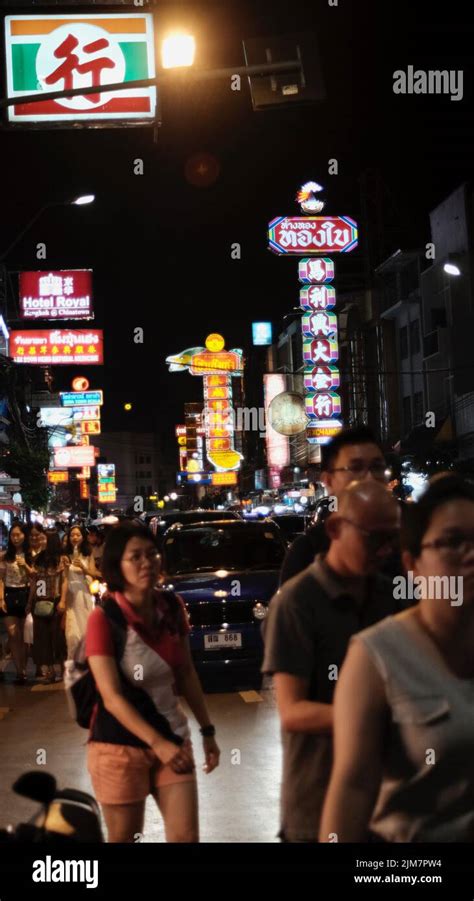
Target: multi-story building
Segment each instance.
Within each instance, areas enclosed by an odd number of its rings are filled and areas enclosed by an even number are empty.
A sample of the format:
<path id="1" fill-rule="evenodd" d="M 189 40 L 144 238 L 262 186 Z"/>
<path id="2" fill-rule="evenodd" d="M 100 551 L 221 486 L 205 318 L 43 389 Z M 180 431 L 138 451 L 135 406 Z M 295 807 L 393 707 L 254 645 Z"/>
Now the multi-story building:
<path id="1" fill-rule="evenodd" d="M 374 283 L 375 304 L 379 370 L 378 384 L 380 403 L 380 436 L 390 447 L 407 438 L 414 428 L 424 424 L 427 404 L 423 357 L 423 328 L 420 281 L 425 258 L 420 251 L 406 251 L 398 250 L 376 268 Z"/>
<path id="2" fill-rule="evenodd" d="M 434 413 L 438 424 L 445 421 L 456 434 L 458 460 L 474 459 L 474 366 L 472 354 L 472 338 L 474 331 L 473 262 L 474 246 L 473 215 L 473 187 L 464 183 L 430 213 L 432 262 L 421 276 L 421 294 L 424 325 L 424 352 L 426 387 L 426 409 Z"/>
<path id="3" fill-rule="evenodd" d="M 117 491 L 117 501 L 116 506 L 125 509 L 133 505 L 136 497 L 144 498 L 145 509 L 150 496 L 160 492 L 161 476 L 161 468 L 156 436 L 152 433 L 140 432 L 118 431 L 114 432 L 105 432 L 93 439 L 99 450 L 104 462 L 115 464 L 115 468 Z"/>

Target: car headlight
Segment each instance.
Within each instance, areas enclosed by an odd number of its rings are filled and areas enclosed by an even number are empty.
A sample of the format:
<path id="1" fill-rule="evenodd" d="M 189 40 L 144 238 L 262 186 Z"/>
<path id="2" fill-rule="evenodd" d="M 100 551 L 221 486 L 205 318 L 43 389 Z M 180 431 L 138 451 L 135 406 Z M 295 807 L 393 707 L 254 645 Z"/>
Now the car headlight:
<path id="1" fill-rule="evenodd" d="M 266 617 L 267 613 L 267 607 L 263 604 L 261 602 L 257 602 L 253 608 L 253 613 L 254 617 L 258 620 L 262 620 Z"/>

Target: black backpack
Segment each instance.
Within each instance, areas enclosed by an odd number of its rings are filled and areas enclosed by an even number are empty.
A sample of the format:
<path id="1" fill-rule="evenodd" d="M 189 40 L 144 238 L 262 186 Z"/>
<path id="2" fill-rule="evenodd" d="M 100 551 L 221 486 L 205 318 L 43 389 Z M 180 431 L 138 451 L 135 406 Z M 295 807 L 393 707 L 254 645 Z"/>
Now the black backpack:
<path id="1" fill-rule="evenodd" d="M 97 702 L 97 690 L 94 677 L 88 663 L 85 648 L 86 641 L 85 636 L 80 642 L 72 659 L 65 662 L 64 682 L 69 710 L 74 720 L 83 728 L 89 728 L 94 707 Z M 118 665 L 125 649 L 127 624 L 124 616 L 118 604 L 111 598 L 107 598 L 102 604 L 102 608 L 110 624 L 114 645 L 116 661 Z"/>

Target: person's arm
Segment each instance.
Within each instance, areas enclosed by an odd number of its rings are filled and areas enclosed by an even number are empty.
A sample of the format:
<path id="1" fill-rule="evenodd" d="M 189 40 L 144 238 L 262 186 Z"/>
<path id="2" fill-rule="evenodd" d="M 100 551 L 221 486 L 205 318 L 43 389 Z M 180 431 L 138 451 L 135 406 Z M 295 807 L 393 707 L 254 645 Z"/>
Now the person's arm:
<path id="1" fill-rule="evenodd" d="M 5 591 L 5 587 L 6 567 L 5 562 L 2 555 L 0 562 L 0 610 L 6 613 Z"/>
<path id="2" fill-rule="evenodd" d="M 36 591 L 37 577 L 36 571 L 34 571 L 32 575 L 30 586 L 29 594 L 26 609 L 26 615 L 32 612 L 34 600 L 36 595 Z"/>
<path id="3" fill-rule="evenodd" d="M 341 671 L 335 694 L 334 764 L 322 815 L 319 842 L 334 841 L 336 836 L 338 842 L 355 842 L 366 841 L 368 829 L 382 779 L 383 747 L 388 712 L 383 681 L 362 642 L 353 640 Z"/>
<path id="4" fill-rule="evenodd" d="M 129 731 L 149 746 L 164 764 L 171 764 L 174 772 L 188 772 L 193 766 L 192 756 L 187 742 L 180 746 L 163 738 L 136 710 L 125 698 L 121 692 L 120 681 L 116 663 L 112 656 L 92 655 L 87 659 L 106 710 Z"/>
<path id="5" fill-rule="evenodd" d="M 210 725 L 211 723 L 201 684 L 193 663 L 189 644 L 189 640 L 186 636 L 182 636 L 181 640 L 183 655 L 183 663 L 176 672 L 177 686 L 180 693 L 184 697 L 201 728 Z M 214 737 L 203 737 L 203 744 L 206 763 L 205 769 L 208 774 L 219 765 L 220 750 Z"/>
<path id="6" fill-rule="evenodd" d="M 57 608 L 60 613 L 64 613 L 66 609 L 67 603 L 68 577 L 67 579 L 67 569 L 63 569 L 61 576 L 61 590 L 60 601 Z"/>
<path id="7" fill-rule="evenodd" d="M 282 729 L 288 732 L 300 732 L 317 734 L 330 733 L 333 727 L 333 706 L 329 704 L 307 700 L 309 688 L 309 680 L 284 672 L 275 672 L 273 677 Z"/>
<path id="8" fill-rule="evenodd" d="M 90 576 L 91 578 L 96 579 L 100 577 L 100 574 L 96 568 L 94 558 L 92 554 L 87 558 L 87 563 L 85 563 L 81 560 L 73 564 L 78 567 L 79 567 L 86 576 Z"/>

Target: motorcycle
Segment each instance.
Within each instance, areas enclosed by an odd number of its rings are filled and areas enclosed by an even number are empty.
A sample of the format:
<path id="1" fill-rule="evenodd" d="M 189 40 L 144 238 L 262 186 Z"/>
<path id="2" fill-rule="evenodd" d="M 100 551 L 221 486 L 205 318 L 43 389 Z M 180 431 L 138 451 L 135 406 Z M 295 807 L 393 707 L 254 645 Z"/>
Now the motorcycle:
<path id="1" fill-rule="evenodd" d="M 0 829 L 0 842 L 11 842 L 48 843 L 66 845 L 81 843 L 100 843 L 104 842 L 100 819 L 99 808 L 94 798 L 85 792 L 73 789 L 58 790 L 56 780 L 50 773 L 31 771 L 20 776 L 12 786 L 13 791 L 17 794 L 39 803 L 42 807 L 28 822 Z"/>

